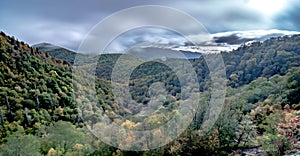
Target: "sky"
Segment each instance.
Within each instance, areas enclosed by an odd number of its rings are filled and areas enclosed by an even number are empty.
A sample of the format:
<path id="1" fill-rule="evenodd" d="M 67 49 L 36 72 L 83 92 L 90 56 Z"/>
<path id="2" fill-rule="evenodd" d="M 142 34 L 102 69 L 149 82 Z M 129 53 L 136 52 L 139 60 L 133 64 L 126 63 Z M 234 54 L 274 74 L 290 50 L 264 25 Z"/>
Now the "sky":
<path id="1" fill-rule="evenodd" d="M 137 0 L 64 0 L 57 1 L 51 0 L 29 0 L 25 1 L 19 0 L 10 0 L 8 1 L 2 1 L 0 7 L 0 30 L 6 33 L 30 44 L 31 45 L 43 42 L 51 43 L 68 48 L 68 49 L 77 50 L 81 42 L 95 25 L 105 18 L 118 11 L 131 7 L 143 5 L 158 5 L 172 7 L 189 14 L 202 23 L 209 33 L 214 34 L 222 34 L 229 31 L 270 30 L 277 30 L 300 31 L 300 3 L 296 0 L 184 0 L 149 0 L 145 1 Z M 118 43 L 114 44 L 115 50 L 124 48 L 130 42 L 135 39 L 141 40 L 141 36 L 145 41 L 157 40 L 165 42 L 164 39 L 172 39 L 172 33 L 165 31 L 147 29 L 143 33 L 139 30 L 129 32 L 118 41 Z M 121 23 L 115 23 L 116 27 Z M 172 42 L 177 39 L 173 39 Z"/>

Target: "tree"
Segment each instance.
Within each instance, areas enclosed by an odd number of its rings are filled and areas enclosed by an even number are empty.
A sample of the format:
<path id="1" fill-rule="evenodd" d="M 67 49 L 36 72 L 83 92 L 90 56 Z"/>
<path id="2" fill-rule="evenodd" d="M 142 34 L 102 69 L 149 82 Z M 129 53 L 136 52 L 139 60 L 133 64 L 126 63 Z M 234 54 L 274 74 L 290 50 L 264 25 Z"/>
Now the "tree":
<path id="1" fill-rule="evenodd" d="M 240 144 L 243 143 L 242 147 L 243 146 L 244 147 L 248 145 L 249 146 L 254 145 L 256 144 L 255 140 L 256 140 L 257 133 L 256 130 L 256 126 L 253 122 L 251 116 L 247 115 L 245 115 L 240 123 L 239 123 L 237 132 L 236 133 L 237 138 L 236 139 L 237 143 L 236 145 L 238 148 Z"/>
<path id="2" fill-rule="evenodd" d="M 0 118 L 1 126 L 4 127 L 4 117 L 2 112 L 2 108 L 0 106 Z"/>
<path id="3" fill-rule="evenodd" d="M 36 156 L 41 155 L 40 152 L 40 143 L 37 137 L 36 137 L 32 135 L 25 135 L 25 133 L 23 129 L 19 129 L 19 130 L 8 137 L 7 136 L 7 141 L 0 151 L 0 154 L 10 156 L 31 156 L 35 155 Z"/>
<path id="4" fill-rule="evenodd" d="M 76 144 L 80 144 L 84 146 L 85 146 L 85 150 L 86 154 L 93 152 L 92 148 L 91 147 L 88 143 L 89 143 L 87 138 L 89 137 L 89 136 L 76 129 L 75 126 L 68 122 L 61 121 L 57 121 L 53 126 L 46 128 L 46 132 L 48 133 L 44 139 L 45 143 L 46 143 L 43 147 L 43 151 L 46 155 L 51 148 L 54 148 L 56 150 L 62 150 L 64 155 L 69 151 L 73 151 Z"/>

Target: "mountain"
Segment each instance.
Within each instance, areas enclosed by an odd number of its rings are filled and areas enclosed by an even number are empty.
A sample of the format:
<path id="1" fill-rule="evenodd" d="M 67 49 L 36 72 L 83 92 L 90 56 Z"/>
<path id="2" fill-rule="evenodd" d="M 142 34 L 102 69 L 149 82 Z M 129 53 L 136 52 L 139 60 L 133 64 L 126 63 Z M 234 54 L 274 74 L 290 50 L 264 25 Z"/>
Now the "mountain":
<path id="1" fill-rule="evenodd" d="M 143 59 L 146 60 L 150 61 L 152 60 L 164 58 L 164 59 L 168 58 L 187 59 L 194 59 L 199 58 L 201 57 L 201 53 L 196 53 L 188 51 L 182 51 L 184 50 L 179 51 L 171 49 L 160 47 L 135 47 L 137 48 L 133 48 L 128 51 L 127 54 L 130 54 Z"/>
<path id="2" fill-rule="evenodd" d="M 274 38 L 284 36 L 289 36 L 299 34 L 300 32 L 273 29 L 271 30 L 262 30 L 240 31 L 233 31 L 223 32 L 211 34 L 211 41 L 206 41 L 202 43 L 198 43 L 202 46 L 196 46 L 189 43 L 184 43 L 184 45 L 178 45 L 174 43 L 174 45 L 170 44 L 157 44 L 145 43 L 136 45 L 130 49 L 126 52 L 149 61 L 150 60 L 161 58 L 180 58 L 195 59 L 200 58 L 202 54 L 217 53 L 224 51 L 229 52 L 238 48 L 244 45 L 250 45 L 255 42 L 262 42 L 270 38 Z M 83 56 L 82 55 L 71 50 L 49 43 L 40 43 L 32 46 L 38 49 L 47 53 L 53 57 L 69 62 L 70 64 L 74 64 L 74 61 L 76 54 Z M 113 55 L 114 53 L 108 53 Z"/>
<path id="3" fill-rule="evenodd" d="M 75 103 L 71 98 L 74 94 L 70 85 L 72 77 L 70 64 L 62 60 L 57 59 L 26 44 L 6 35 L 2 32 L 0 36 L 0 49 L 1 47 L 0 56 L 1 71 L 0 84 L 0 110 L 5 110 L 2 113 L 3 117 L 10 123 L 22 115 L 17 113 L 19 111 L 25 111 L 26 108 L 33 119 L 42 113 L 38 111 L 46 112 L 52 115 L 54 110 L 60 107 L 66 107 L 74 109 L 75 107 Z M 29 119 L 22 120 L 21 124 L 26 128 L 34 125 L 36 121 Z M 32 108 L 39 112 L 34 115 L 31 114 Z M 56 120 L 60 117 L 53 117 L 52 120 Z M 73 111 L 69 113 L 76 115 Z M 49 108 L 52 111 L 48 111 Z M 0 123 L 3 125 L 6 123 Z M 7 135 L 6 133 L 1 135 Z"/>
<path id="4" fill-rule="evenodd" d="M 300 34 L 300 32 L 298 31 L 281 30 L 277 29 L 272 29 L 264 30 L 260 29 L 262 30 L 254 30 L 236 31 L 232 31 L 213 33 L 212 35 L 215 40 L 220 38 L 217 37 L 234 37 L 232 38 L 228 38 L 227 42 L 231 40 L 232 43 L 236 43 L 238 42 L 234 40 L 241 39 L 247 39 L 263 41 L 271 38 L 275 38 L 285 36 L 290 36 Z M 246 42 L 244 41 L 240 42 L 237 43 L 239 43 Z M 224 43 L 224 42 L 225 41 L 221 42 Z"/>
<path id="5" fill-rule="evenodd" d="M 58 46 L 48 43 L 41 43 L 39 44 L 33 45 L 32 47 L 36 48 L 40 51 L 43 51 L 47 53 L 51 56 L 68 62 L 71 64 L 74 64 L 75 57 L 77 53 L 75 52 L 62 47 Z"/>
<path id="6" fill-rule="evenodd" d="M 95 73 L 89 73 L 96 62 L 72 65 L 66 61 L 76 53 L 50 44 L 41 44 L 34 48 L 23 42 L 8 36 L 1 32 L 0 37 L 0 155 L 44 155 L 149 155 L 154 153 L 158 155 L 194 155 L 200 153 L 204 155 L 216 155 L 241 154 L 244 149 L 259 148 L 262 155 L 281 155 L 295 152 L 299 149 L 300 101 L 300 35 L 296 35 L 270 38 L 262 42 L 258 41 L 243 45 L 229 52 L 214 52 L 213 47 L 208 55 L 222 55 L 226 69 L 226 94 L 224 106 L 217 108 L 209 103 L 212 96 L 211 86 L 219 84 L 210 78 L 210 72 L 203 57 L 188 59 L 197 75 L 198 82 L 191 82 L 190 91 L 200 90 L 201 96 L 196 100 L 198 108 L 188 108 L 195 112 L 192 123 L 180 135 L 167 145 L 147 151 L 124 151 L 117 148 L 123 145 L 110 146 L 90 135 L 105 134 L 110 134 L 116 130 L 105 126 L 116 124 L 121 127 L 131 130 L 150 130 L 155 132 L 149 136 L 131 135 L 113 138 L 114 139 L 126 138 L 126 145 L 136 148 L 148 143 L 149 139 L 157 135 L 164 133 L 172 135 L 176 126 L 169 130 L 160 131 L 157 127 L 163 125 L 173 118 L 185 117 L 186 114 L 178 112 L 180 102 L 185 101 L 178 75 L 164 63 L 178 63 L 184 59 L 176 57 L 166 58 L 157 62 L 157 57 L 147 56 L 153 59 L 141 64 L 133 70 L 128 81 L 124 84 L 120 82 L 113 87 L 111 75 L 121 54 L 103 54 L 97 62 Z M 220 116 L 204 136 L 201 132 L 204 124 L 212 116 Z M 115 92 L 114 87 L 127 87 L 130 95 L 124 101 L 118 100 L 123 91 L 119 94 Z M 160 57 L 161 47 L 147 47 L 146 51 L 153 51 Z M 125 60 L 121 68 L 134 65 L 135 62 Z M 133 61 L 140 61 L 144 56 L 138 51 L 133 51 L 136 56 L 141 55 Z M 60 51 L 67 54 L 58 59 Z M 77 69 L 86 69 L 79 72 L 74 74 Z M 188 47 L 192 49 L 203 50 L 196 47 Z M 194 83 L 199 83 L 199 88 L 195 87 Z M 132 57 L 130 53 L 123 57 Z M 169 51 L 163 54 L 174 54 Z M 88 58 L 92 56 L 81 55 Z"/>
<path id="7" fill-rule="evenodd" d="M 268 39 L 273 38 L 281 37 L 286 36 L 290 36 L 298 34 L 300 34 L 300 32 L 296 31 L 292 31 L 273 29 L 269 29 L 271 30 L 256 30 L 238 31 L 234 31 L 222 32 L 211 34 L 213 42 L 219 45 L 223 45 L 232 46 L 241 45 L 247 42 L 256 41 L 262 42 Z"/>
<path id="8" fill-rule="evenodd" d="M 59 49 L 65 49 L 59 46 L 54 45 L 49 43 L 38 43 L 40 44 L 36 44 L 31 47 L 37 48 L 41 51 L 47 52 L 48 51 Z"/>
<path id="9" fill-rule="evenodd" d="M 248 46 L 255 42 L 263 42 L 271 38 L 276 38 L 286 36 L 290 36 L 298 34 L 300 34 L 300 32 L 294 31 L 290 31 L 273 29 L 271 30 L 259 30 L 237 31 L 232 31 L 215 33 L 210 35 L 211 36 L 211 40 L 202 42 L 203 43 L 197 43 L 200 45 L 196 46 L 190 43 L 185 43 L 184 45 L 176 46 L 172 45 L 160 46 L 159 47 L 166 49 L 172 49 L 170 50 L 189 52 L 205 54 L 214 53 L 218 53 L 222 51 L 225 52 L 230 52 L 234 50 L 235 50 L 241 46 L 248 45 Z"/>

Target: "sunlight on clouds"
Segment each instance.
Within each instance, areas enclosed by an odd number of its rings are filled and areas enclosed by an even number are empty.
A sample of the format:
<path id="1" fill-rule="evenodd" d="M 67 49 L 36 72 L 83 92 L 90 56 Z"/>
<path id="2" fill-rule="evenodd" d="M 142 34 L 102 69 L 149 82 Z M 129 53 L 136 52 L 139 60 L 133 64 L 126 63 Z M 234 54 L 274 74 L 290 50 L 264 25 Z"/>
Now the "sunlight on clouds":
<path id="1" fill-rule="evenodd" d="M 286 0 L 249 0 L 248 3 L 249 7 L 250 7 L 258 11 L 267 16 L 272 16 L 276 14 L 285 8 Z"/>

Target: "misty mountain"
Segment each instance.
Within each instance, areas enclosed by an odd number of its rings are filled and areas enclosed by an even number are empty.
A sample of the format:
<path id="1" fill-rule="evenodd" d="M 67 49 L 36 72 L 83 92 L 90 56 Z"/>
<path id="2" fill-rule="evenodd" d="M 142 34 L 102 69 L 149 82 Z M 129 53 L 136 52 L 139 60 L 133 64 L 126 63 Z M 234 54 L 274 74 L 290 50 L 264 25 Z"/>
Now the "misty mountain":
<path id="1" fill-rule="evenodd" d="M 299 34 L 300 32 L 280 30 L 273 29 L 275 30 L 263 30 L 241 31 L 235 31 L 223 32 L 211 34 L 212 40 L 200 44 L 200 46 L 196 46 L 190 43 L 185 43 L 182 45 L 178 45 L 178 43 L 167 44 L 153 43 L 149 43 L 145 46 L 146 45 L 138 45 L 128 50 L 127 54 L 128 53 L 147 60 L 153 60 L 159 58 L 180 58 L 195 59 L 201 57 L 202 54 L 218 53 L 222 51 L 229 52 L 236 49 L 241 46 L 245 45 L 250 45 L 254 42 L 262 42 L 270 38 L 275 37 L 286 36 L 284 35 L 290 36 L 294 34 Z M 70 64 L 74 64 L 74 61 L 77 53 L 71 50 L 49 43 L 41 43 L 32 46 L 38 49 L 47 53 L 53 57 L 69 62 Z M 109 54 L 114 54 L 114 52 L 110 52 Z"/>
<path id="2" fill-rule="evenodd" d="M 218 45 L 231 45 L 229 46 L 237 45 L 241 45 L 247 42 L 252 41 L 257 41 L 262 42 L 270 38 L 276 37 L 287 36 L 285 35 L 289 36 L 297 34 L 299 34 L 300 32 L 294 31 L 280 30 L 274 29 L 270 29 L 272 30 L 258 30 L 238 31 L 233 31 L 223 32 L 212 34 L 211 35 L 213 38 L 213 42 L 217 44 Z"/>
<path id="3" fill-rule="evenodd" d="M 201 57 L 201 53 L 197 53 L 186 50 L 188 51 L 179 50 L 181 51 L 179 51 L 172 49 L 165 48 L 159 47 L 136 47 L 138 48 L 133 48 L 128 51 L 128 54 L 130 54 L 148 61 L 162 58 L 163 59 L 167 58 L 188 59 L 195 59 Z"/>

